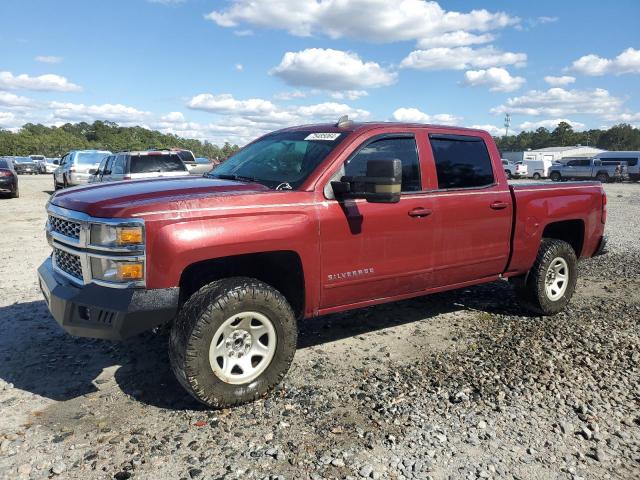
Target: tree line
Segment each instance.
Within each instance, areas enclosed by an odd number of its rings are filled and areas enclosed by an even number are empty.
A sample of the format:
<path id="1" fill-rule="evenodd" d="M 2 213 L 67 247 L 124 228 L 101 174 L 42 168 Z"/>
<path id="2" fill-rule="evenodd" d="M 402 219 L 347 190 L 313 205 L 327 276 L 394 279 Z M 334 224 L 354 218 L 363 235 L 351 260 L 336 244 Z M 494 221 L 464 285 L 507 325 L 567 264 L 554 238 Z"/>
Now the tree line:
<path id="1" fill-rule="evenodd" d="M 619 124 L 605 130 L 599 129 L 593 129 L 576 132 L 568 122 L 561 122 L 551 131 L 546 128 L 542 127 L 534 131 L 524 131 L 516 135 L 495 138 L 498 148 L 502 151 L 523 151 L 529 149 L 536 149 L 548 147 L 581 145 L 590 146 L 612 151 L 629 150 L 635 151 L 640 150 L 640 130 L 628 124 Z"/>
<path id="2" fill-rule="evenodd" d="M 70 150 L 85 149 L 101 149 L 115 152 L 133 150 L 159 149 L 176 147 L 191 150 L 196 157 L 206 157 L 222 161 L 238 150 L 238 145 L 226 143 L 221 147 L 210 142 L 184 138 L 171 134 L 167 134 L 137 126 L 133 127 L 123 127 L 109 121 L 96 121 L 91 124 L 85 122 L 65 124 L 59 127 L 28 123 L 15 133 L 7 130 L 0 130 L 0 156 L 25 156 L 33 154 L 43 155 L 47 157 L 60 157 Z"/>

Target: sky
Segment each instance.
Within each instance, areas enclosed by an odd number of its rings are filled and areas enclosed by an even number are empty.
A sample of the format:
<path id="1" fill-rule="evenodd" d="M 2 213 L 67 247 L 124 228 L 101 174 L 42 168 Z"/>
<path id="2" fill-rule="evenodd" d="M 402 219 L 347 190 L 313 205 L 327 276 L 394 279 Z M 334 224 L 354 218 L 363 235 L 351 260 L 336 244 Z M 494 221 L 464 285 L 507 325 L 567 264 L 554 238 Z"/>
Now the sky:
<path id="1" fill-rule="evenodd" d="M 241 145 L 262 134 L 287 126 L 337 120 L 342 114 L 361 121 L 412 121 L 483 128 L 495 135 L 504 135 L 504 114 L 511 114 L 510 132 L 555 126 L 563 119 L 576 129 L 603 128 L 622 122 L 640 126 L 640 2 L 636 0 L 596 1 L 522 1 L 321 0 L 1 0 L 0 9 L 0 128 L 15 130 L 26 122 L 60 125 L 69 122 L 108 120 L 126 126 L 138 125 L 219 144 L 227 141 Z"/>

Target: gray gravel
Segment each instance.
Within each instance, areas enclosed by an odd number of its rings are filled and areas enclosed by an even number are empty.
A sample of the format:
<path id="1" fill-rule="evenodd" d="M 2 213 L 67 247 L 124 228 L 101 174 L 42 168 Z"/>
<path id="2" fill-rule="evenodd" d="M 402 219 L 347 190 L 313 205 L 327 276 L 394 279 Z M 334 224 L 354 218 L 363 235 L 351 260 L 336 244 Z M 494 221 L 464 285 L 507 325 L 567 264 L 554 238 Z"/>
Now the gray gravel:
<path id="1" fill-rule="evenodd" d="M 0 314 L 0 478 L 177 479 L 296 479 L 300 478 L 443 479 L 509 478 L 518 479 L 640 479 L 640 185 L 608 185 L 610 255 L 582 262 L 578 291 L 568 310 L 552 318 L 524 316 L 507 284 L 503 282 L 306 321 L 301 326 L 300 347 L 285 383 L 266 399 L 233 410 L 205 411 L 185 394 L 169 372 L 165 336 L 148 334 L 120 343 L 71 338 L 58 328 L 48 314 L 38 291 L 34 269 L 49 252 L 43 234 L 44 204 L 50 182 L 48 177 L 21 177 L 21 199 L 0 201 L 0 220 L 5 227 Z"/>

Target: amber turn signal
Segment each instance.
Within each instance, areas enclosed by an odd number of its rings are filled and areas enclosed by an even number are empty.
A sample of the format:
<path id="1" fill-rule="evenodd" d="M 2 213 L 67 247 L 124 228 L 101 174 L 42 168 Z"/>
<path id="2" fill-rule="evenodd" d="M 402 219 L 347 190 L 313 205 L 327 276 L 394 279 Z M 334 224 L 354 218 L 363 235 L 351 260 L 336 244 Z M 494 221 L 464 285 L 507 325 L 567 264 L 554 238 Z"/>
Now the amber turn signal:
<path id="1" fill-rule="evenodd" d="M 129 262 L 125 263 L 117 263 L 117 275 L 119 280 L 142 280 L 144 276 L 144 264 L 141 262 Z"/>
<path id="2" fill-rule="evenodd" d="M 118 227 L 117 230 L 117 245 L 128 245 L 139 244 L 143 243 L 143 234 L 142 227 Z"/>

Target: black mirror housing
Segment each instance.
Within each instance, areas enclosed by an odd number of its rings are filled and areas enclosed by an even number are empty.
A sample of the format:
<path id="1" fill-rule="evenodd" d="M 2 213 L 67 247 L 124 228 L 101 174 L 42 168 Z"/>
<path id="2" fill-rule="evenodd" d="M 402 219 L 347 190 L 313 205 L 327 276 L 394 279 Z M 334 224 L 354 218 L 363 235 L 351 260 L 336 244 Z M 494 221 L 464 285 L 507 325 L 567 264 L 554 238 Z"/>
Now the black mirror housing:
<path id="1" fill-rule="evenodd" d="M 91 175 L 95 175 L 98 171 L 98 169 L 92 168 L 94 169 L 89 169 L 88 173 Z"/>
<path id="2" fill-rule="evenodd" d="M 346 176 L 342 177 L 340 182 L 331 182 L 336 198 L 363 198 L 372 203 L 397 203 L 400 199 L 402 176 L 402 165 L 399 159 L 391 160 L 369 160 L 367 163 L 366 176 Z"/>

